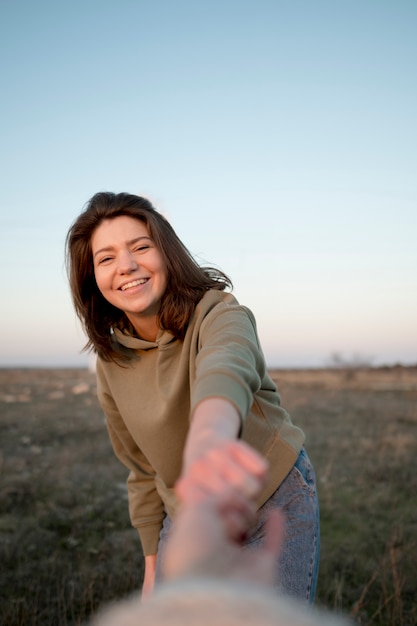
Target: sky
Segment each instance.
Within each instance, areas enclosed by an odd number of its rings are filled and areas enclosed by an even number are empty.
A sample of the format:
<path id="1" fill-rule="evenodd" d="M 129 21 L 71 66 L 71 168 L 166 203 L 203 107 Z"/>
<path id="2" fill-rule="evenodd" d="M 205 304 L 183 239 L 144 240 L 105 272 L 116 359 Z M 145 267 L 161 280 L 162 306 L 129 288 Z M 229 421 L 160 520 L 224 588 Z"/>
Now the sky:
<path id="1" fill-rule="evenodd" d="M 73 311 L 65 268 L 64 247 L 67 230 L 96 191 L 125 191 L 145 196 L 169 219 L 179 236 L 199 262 L 218 266 L 233 278 L 235 297 L 254 312 L 265 356 L 270 367 L 321 367 L 337 361 L 381 365 L 417 363 L 417 7 L 415 0 L 151 0 L 71 0 L 0 0 L 0 161 L 1 173 L 0 238 L 0 278 L 3 292 L 0 307 L 0 366 L 54 367 L 90 365 L 92 356 L 81 352 L 86 339 Z"/>

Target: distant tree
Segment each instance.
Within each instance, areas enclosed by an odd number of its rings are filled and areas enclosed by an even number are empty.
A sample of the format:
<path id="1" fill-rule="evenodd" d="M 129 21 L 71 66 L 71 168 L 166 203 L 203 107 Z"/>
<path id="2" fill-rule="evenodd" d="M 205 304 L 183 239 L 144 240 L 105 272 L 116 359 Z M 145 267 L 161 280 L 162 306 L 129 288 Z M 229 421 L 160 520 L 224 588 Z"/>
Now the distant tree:
<path id="1" fill-rule="evenodd" d="M 372 365 L 375 357 L 362 355 L 358 353 L 354 353 L 346 356 L 340 352 L 336 351 L 331 353 L 328 364 L 328 366 L 332 368 L 343 369 L 364 369 L 372 367 Z"/>

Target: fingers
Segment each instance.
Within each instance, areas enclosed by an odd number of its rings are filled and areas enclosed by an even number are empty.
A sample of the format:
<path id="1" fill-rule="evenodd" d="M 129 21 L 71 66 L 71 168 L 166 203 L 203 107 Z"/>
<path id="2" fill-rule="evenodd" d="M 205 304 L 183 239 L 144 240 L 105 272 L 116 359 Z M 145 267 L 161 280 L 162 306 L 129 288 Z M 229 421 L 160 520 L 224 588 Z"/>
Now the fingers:
<path id="1" fill-rule="evenodd" d="M 227 538 L 235 542 L 240 543 L 246 534 L 247 530 L 254 522 L 256 518 L 256 500 L 266 481 L 268 465 L 265 459 L 256 451 L 242 441 L 225 441 L 214 447 L 209 448 L 203 455 L 189 465 L 175 485 L 175 491 L 182 504 L 188 506 L 203 503 L 214 498 L 218 512 L 222 520 Z"/>
<path id="2" fill-rule="evenodd" d="M 265 475 L 268 469 L 268 463 L 258 452 L 243 441 L 232 440 L 225 443 L 224 446 L 225 453 L 229 454 L 231 458 L 233 458 L 243 467 L 249 472 L 260 477 Z"/>
<path id="3" fill-rule="evenodd" d="M 237 441 L 233 441 L 225 443 L 222 447 L 211 450 L 208 456 L 212 463 L 218 467 L 222 479 L 240 491 L 248 498 L 256 498 L 261 489 L 265 483 L 268 469 L 268 465 L 265 459 L 243 442 Z"/>
<path id="4" fill-rule="evenodd" d="M 229 459 L 224 460 L 211 455 L 210 456 L 193 464 L 188 473 L 180 478 L 177 484 L 176 489 L 177 494 L 183 502 L 192 500 L 211 494 L 220 494 L 226 489 L 233 489 L 240 493 L 246 498 L 250 500 L 255 499 L 263 485 L 263 481 L 257 477 L 252 475 Z"/>
<path id="5" fill-rule="evenodd" d="M 186 484 L 185 480 L 178 484 L 176 490 L 184 506 L 189 510 L 193 509 L 203 516 L 203 512 L 207 506 L 209 511 L 215 511 L 216 516 L 221 519 L 224 526 L 226 536 L 231 540 L 237 542 L 241 541 L 247 530 L 256 520 L 257 508 L 254 501 L 246 497 L 238 490 L 223 482 L 222 487 L 215 492 L 205 489 L 201 485 L 191 484 Z M 185 492 L 185 497 L 180 497 L 183 491 Z"/>
<path id="6" fill-rule="evenodd" d="M 198 486 L 203 493 L 220 493 L 226 485 L 232 487 L 241 493 L 247 498 L 252 499 L 256 498 L 266 481 L 268 466 L 266 461 L 258 453 L 243 442 L 237 441 L 229 441 L 210 449 L 190 466 L 177 483 L 177 494 L 183 501 L 187 500 L 188 496 L 191 491 L 192 486 Z"/>
<path id="7" fill-rule="evenodd" d="M 224 491 L 224 498 L 218 498 L 217 505 L 218 516 L 223 520 L 226 536 L 231 540 L 240 544 L 246 536 L 248 528 L 256 522 L 257 514 L 257 507 L 255 501 L 249 500 L 236 490 L 230 489 Z"/>

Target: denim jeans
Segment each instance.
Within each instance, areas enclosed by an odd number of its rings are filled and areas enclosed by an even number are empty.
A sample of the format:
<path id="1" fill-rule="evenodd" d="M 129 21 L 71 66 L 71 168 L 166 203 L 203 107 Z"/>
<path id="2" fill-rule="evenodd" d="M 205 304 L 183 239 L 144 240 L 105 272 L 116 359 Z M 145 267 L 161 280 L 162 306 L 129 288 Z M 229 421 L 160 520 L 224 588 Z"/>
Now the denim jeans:
<path id="1" fill-rule="evenodd" d="M 320 552 L 320 533 L 319 510 L 314 470 L 306 452 L 303 448 L 295 464 L 285 479 L 275 492 L 259 510 L 257 523 L 249 531 L 247 541 L 242 549 L 257 549 L 262 545 L 264 537 L 264 525 L 270 511 L 279 508 L 285 513 L 285 536 L 282 550 L 277 563 L 275 582 L 275 587 L 279 593 L 297 598 L 312 603 L 315 595 L 317 583 Z M 157 582 L 161 579 L 161 563 L 165 544 L 173 521 L 166 515 L 160 535 L 158 553 L 156 577 Z"/>
<path id="2" fill-rule="evenodd" d="M 320 552 L 320 532 L 319 509 L 316 487 L 315 473 L 306 451 L 302 449 L 294 466 L 278 489 L 260 509 L 256 526 L 250 531 L 245 548 L 254 549 L 262 545 L 264 534 L 264 525 L 270 511 L 281 508 L 285 516 L 285 534 L 282 552 L 277 563 L 275 582 L 275 586 L 279 592 L 312 603 L 315 597 L 318 575 Z"/>

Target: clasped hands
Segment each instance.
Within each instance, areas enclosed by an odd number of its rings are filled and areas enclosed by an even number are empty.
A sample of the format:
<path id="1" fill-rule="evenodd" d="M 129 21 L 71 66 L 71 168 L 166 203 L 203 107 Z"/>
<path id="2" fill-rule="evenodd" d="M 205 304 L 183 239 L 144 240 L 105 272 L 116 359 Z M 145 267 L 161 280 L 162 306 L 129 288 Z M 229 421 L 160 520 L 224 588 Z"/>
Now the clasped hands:
<path id="1" fill-rule="evenodd" d="M 257 509 L 256 500 L 266 481 L 268 472 L 267 462 L 253 449 L 241 440 L 229 440 L 220 442 L 186 464 L 176 486 L 176 492 L 180 501 L 180 509 L 176 519 L 171 539 L 167 546 L 164 561 L 164 579 L 168 580 L 184 576 L 213 576 L 271 585 L 274 571 L 282 543 L 284 523 L 282 514 L 276 512 L 270 516 L 266 526 L 265 542 L 262 548 L 253 551 L 242 549 L 241 544 L 248 530 L 256 521 Z"/>

